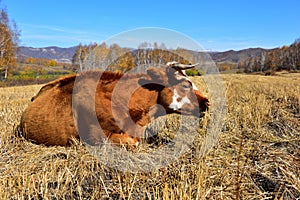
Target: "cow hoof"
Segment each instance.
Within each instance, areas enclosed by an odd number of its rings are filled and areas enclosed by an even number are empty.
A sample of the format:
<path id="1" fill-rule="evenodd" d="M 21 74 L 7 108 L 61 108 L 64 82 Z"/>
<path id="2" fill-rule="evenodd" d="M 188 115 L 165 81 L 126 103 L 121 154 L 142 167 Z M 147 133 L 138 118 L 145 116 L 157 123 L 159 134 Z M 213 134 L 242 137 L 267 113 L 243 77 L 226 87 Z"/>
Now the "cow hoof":
<path id="1" fill-rule="evenodd" d="M 126 133 L 121 133 L 119 134 L 111 134 L 111 137 L 110 135 L 109 139 L 113 144 L 118 145 L 135 146 L 136 148 L 139 144 L 139 139 L 130 135 Z"/>

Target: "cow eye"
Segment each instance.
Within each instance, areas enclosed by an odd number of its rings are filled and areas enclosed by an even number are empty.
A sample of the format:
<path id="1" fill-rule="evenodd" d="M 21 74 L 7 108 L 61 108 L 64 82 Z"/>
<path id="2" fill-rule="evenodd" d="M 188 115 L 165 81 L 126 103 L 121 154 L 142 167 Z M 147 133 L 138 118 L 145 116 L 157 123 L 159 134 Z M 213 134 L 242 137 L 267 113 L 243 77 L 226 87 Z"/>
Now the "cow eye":
<path id="1" fill-rule="evenodd" d="M 186 89 L 190 89 L 191 85 L 189 82 L 184 82 L 183 84 L 183 88 Z"/>

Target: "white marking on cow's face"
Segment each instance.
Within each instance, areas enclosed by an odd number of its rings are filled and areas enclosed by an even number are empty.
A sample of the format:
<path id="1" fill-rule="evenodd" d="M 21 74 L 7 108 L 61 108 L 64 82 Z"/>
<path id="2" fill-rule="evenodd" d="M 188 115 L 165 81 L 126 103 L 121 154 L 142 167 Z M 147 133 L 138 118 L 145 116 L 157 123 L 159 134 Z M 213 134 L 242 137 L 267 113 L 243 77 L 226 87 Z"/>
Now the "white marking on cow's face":
<path id="1" fill-rule="evenodd" d="M 179 95 L 176 89 L 174 89 L 173 93 L 172 102 L 169 106 L 169 108 L 174 110 L 175 111 L 179 110 L 184 106 L 182 105 L 187 104 L 191 103 L 191 102 L 187 96 L 183 97 L 183 98 L 179 96 Z"/>
<path id="2" fill-rule="evenodd" d="M 191 81 L 193 90 L 198 90 L 198 89 L 194 83 L 192 82 Z"/>

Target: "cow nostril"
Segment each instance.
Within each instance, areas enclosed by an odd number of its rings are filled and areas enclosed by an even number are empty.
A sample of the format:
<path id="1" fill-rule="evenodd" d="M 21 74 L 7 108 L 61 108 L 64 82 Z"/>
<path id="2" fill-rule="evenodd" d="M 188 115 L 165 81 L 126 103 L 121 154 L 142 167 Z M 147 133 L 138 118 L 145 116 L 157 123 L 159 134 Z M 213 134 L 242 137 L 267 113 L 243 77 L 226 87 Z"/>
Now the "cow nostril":
<path id="1" fill-rule="evenodd" d="M 210 105 L 209 101 L 205 101 L 203 102 L 202 100 L 201 104 L 199 104 L 200 111 L 203 112 L 208 111 L 211 104 Z"/>
<path id="2" fill-rule="evenodd" d="M 209 108 L 211 106 L 210 102 L 206 101 L 208 102 L 205 102 L 206 107 Z"/>

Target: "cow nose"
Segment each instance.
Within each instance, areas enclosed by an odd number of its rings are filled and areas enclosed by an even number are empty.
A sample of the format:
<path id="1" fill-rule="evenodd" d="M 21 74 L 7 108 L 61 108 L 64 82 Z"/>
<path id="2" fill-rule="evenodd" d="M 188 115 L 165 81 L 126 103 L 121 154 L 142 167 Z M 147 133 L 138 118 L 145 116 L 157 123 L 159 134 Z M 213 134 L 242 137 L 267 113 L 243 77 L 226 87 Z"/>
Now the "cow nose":
<path id="1" fill-rule="evenodd" d="M 209 101 L 207 99 L 204 103 L 204 111 L 207 111 L 209 109 L 210 105 Z"/>
<path id="2" fill-rule="evenodd" d="M 208 100 L 205 104 L 207 108 L 208 110 L 211 105 L 209 101 Z"/>
<path id="3" fill-rule="evenodd" d="M 199 102 L 199 107 L 201 112 L 205 112 L 205 111 L 209 110 L 209 109 L 211 105 L 208 100 L 203 101 Z"/>

